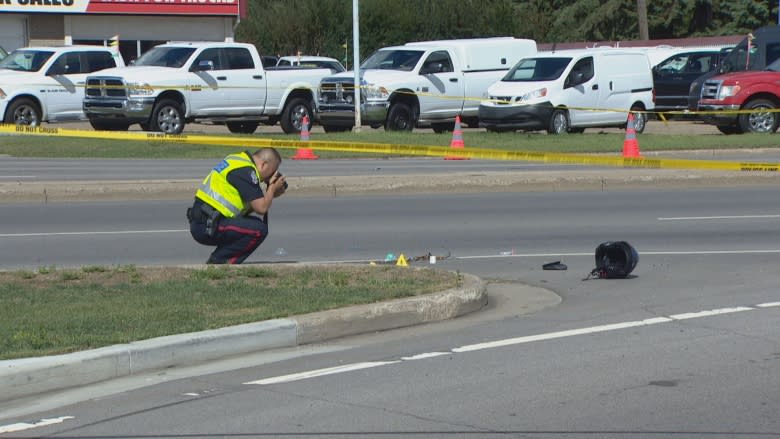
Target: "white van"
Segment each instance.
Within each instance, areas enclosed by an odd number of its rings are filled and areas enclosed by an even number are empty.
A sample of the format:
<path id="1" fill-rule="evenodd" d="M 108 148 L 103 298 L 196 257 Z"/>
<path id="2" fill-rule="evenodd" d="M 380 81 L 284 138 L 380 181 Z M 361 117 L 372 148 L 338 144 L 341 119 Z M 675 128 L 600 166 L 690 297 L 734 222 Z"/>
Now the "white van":
<path id="1" fill-rule="evenodd" d="M 583 132 L 586 127 L 625 127 L 627 119 L 627 112 L 634 111 L 636 132 L 643 132 L 648 117 L 643 111 L 653 109 L 653 79 L 649 62 L 645 52 L 627 49 L 597 48 L 559 51 L 522 59 L 499 81 L 488 87 L 488 99 L 480 103 L 479 110 L 480 125 L 489 131 L 546 130 L 550 133 Z"/>

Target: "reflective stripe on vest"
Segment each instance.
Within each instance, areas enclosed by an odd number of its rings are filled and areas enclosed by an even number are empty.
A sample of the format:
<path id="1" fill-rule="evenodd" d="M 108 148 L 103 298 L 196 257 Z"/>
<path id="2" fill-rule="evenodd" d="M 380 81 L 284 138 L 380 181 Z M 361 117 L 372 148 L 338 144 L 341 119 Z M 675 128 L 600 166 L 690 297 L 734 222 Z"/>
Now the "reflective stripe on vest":
<path id="1" fill-rule="evenodd" d="M 216 209 L 225 217 L 234 217 L 242 215 L 244 211 L 249 209 L 244 203 L 237 189 L 230 184 L 227 179 L 227 175 L 233 170 L 245 167 L 251 167 L 258 176 L 259 180 L 259 173 L 253 161 L 246 157 L 246 153 L 229 155 L 213 169 L 206 177 L 196 193 L 196 197 Z"/>

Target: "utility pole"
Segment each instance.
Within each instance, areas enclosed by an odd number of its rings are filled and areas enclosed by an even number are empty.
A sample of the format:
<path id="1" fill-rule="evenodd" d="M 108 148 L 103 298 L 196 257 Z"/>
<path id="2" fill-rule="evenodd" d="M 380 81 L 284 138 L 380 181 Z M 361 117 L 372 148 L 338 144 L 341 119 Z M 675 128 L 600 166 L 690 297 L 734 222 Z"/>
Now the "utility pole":
<path id="1" fill-rule="evenodd" d="M 360 132 L 362 123 L 361 118 L 361 92 L 359 54 L 359 11 L 358 0 L 353 0 L 353 59 L 354 81 L 354 103 L 355 107 L 354 132 Z"/>
<path id="2" fill-rule="evenodd" d="M 647 5 L 646 0 L 637 0 L 638 23 L 639 27 L 639 40 L 649 40 L 649 35 L 647 13 Z"/>

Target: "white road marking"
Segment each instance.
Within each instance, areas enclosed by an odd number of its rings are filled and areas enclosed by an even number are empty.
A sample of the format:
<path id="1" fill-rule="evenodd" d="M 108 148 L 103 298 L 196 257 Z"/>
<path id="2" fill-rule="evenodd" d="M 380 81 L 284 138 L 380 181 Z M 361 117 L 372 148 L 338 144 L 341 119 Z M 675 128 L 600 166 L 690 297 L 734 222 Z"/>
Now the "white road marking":
<path id="1" fill-rule="evenodd" d="M 669 316 L 671 318 L 677 320 L 682 320 L 694 318 L 698 318 L 731 313 L 751 310 L 756 309 L 751 307 L 735 307 L 733 308 L 726 308 L 704 311 L 689 313 L 678 314 Z"/>
<path id="2" fill-rule="evenodd" d="M 780 306 L 780 302 L 770 302 L 768 303 L 764 303 L 756 305 L 756 306 L 761 308 L 774 307 L 778 307 Z"/>
<path id="3" fill-rule="evenodd" d="M 660 317 L 643 320 L 596 326 L 584 328 L 554 332 L 550 333 L 519 337 L 476 344 L 463 346 L 452 349 L 453 352 L 460 353 L 506 346 L 559 338 L 602 332 L 628 328 L 669 322 L 673 320 L 665 317 Z"/>
<path id="4" fill-rule="evenodd" d="M 0 426 L 0 434 L 5 433 L 16 432 L 30 429 L 38 427 L 51 425 L 61 423 L 69 419 L 75 419 L 75 416 L 62 416 L 62 417 L 47 419 L 42 419 L 38 422 L 34 423 L 18 423 Z"/>
<path id="5" fill-rule="evenodd" d="M 728 250 L 676 251 L 639 251 L 640 256 L 647 255 L 665 256 L 678 255 L 717 255 L 740 254 L 775 254 L 780 253 L 780 249 L 750 249 L 748 250 Z M 584 256 L 593 257 L 594 252 L 572 252 L 570 253 L 533 253 L 502 255 L 504 254 L 480 255 L 454 256 L 451 258 L 464 260 L 471 259 L 511 258 L 557 257 L 567 257 Z"/>
<path id="6" fill-rule="evenodd" d="M 275 377 L 244 383 L 249 384 L 264 385 L 282 383 L 300 380 L 309 378 L 329 375 L 381 366 L 398 363 L 401 361 L 387 361 L 385 362 L 367 362 L 350 364 L 328 368 L 321 369 L 298 373 Z"/>
<path id="7" fill-rule="evenodd" d="M 357 363 L 269 378 L 243 383 L 248 384 L 265 385 L 276 384 L 316 377 L 341 373 L 399 363 L 405 361 L 411 361 L 442 356 L 508 346 L 540 341 L 633 328 L 690 319 L 707 317 L 772 307 L 780 307 L 780 302 L 766 302 L 753 307 L 741 306 L 662 316 L 640 320 L 601 325 L 512 338 L 461 346 L 454 348 L 449 352 L 431 352 L 403 357 L 394 361 L 372 362 Z"/>
<path id="8" fill-rule="evenodd" d="M 190 232 L 186 229 L 173 229 L 171 230 L 137 230 L 115 231 L 101 231 L 79 232 L 54 232 L 32 233 L 4 234 L 0 234 L 0 237 L 4 237 L 8 238 L 13 237 L 31 237 L 54 236 L 69 236 L 92 235 L 121 235 L 136 234 L 159 233 L 171 233 Z"/>
<path id="9" fill-rule="evenodd" d="M 722 216 L 712 216 L 690 217 L 662 217 L 656 218 L 660 221 L 674 221 L 697 220 L 710 220 L 733 219 L 761 219 L 776 218 L 780 218 L 780 215 L 776 214 L 771 214 L 769 215 L 738 215 L 730 216 L 726 215 Z"/>
<path id="10" fill-rule="evenodd" d="M 401 357 L 401 360 L 406 361 L 410 361 L 431 358 L 446 355 L 451 355 L 451 352 L 431 352 L 429 353 L 424 353 L 406 357 Z"/>

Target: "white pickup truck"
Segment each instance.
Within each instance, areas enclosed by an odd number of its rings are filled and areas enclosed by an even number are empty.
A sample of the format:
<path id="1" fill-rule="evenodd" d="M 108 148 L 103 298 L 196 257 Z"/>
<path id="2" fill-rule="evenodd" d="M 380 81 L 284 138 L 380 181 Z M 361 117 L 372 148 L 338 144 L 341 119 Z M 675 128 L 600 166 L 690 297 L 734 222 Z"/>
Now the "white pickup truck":
<path id="1" fill-rule="evenodd" d="M 15 124 L 37 126 L 44 122 L 55 122 L 86 119 L 82 109 L 85 80 L 88 74 L 99 70 L 126 65 L 117 51 L 106 47 L 96 46 L 59 46 L 57 47 L 31 47 L 21 48 L 13 51 L 0 61 L 0 116 L 2 121 Z"/>
<path id="2" fill-rule="evenodd" d="M 411 130 L 417 126 L 429 125 L 437 132 L 453 129 L 455 115 L 460 115 L 464 122 L 471 126 L 478 126 L 478 112 L 480 101 L 485 98 L 488 86 L 498 80 L 521 58 L 536 54 L 536 41 L 509 37 L 486 38 L 419 42 L 379 49 L 360 66 L 360 97 L 361 123 L 376 128 L 384 126 L 386 130 Z M 354 96 L 354 71 L 327 76 L 320 83 L 318 90 L 318 117 L 320 123 L 327 132 L 349 130 L 354 124 L 355 117 Z"/>
<path id="3" fill-rule="evenodd" d="M 299 133 L 304 115 L 312 121 L 316 86 L 321 78 L 331 73 L 330 69 L 304 68 L 263 68 L 260 56 L 253 44 L 227 42 L 184 42 L 159 45 L 151 49 L 128 67 L 107 70 L 88 77 L 83 109 L 95 130 L 126 130 L 131 124 L 139 123 L 144 130 L 175 134 L 182 133 L 186 123 L 198 120 L 225 124 L 232 133 L 253 133 L 261 122 L 274 124 L 279 121 L 285 133 Z"/>

